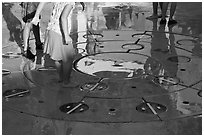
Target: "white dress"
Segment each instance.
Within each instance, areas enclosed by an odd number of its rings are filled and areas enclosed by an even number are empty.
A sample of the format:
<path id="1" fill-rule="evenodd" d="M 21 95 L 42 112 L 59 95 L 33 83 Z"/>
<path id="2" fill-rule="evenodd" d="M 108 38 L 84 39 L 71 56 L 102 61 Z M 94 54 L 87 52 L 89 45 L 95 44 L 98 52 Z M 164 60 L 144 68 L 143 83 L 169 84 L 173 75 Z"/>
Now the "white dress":
<path id="1" fill-rule="evenodd" d="M 74 9 L 74 7 L 75 3 L 73 2 L 55 2 L 54 5 L 51 17 L 50 16 L 50 20 L 48 24 L 47 30 L 52 30 L 60 34 L 61 35 L 60 27 L 59 22 L 60 17 L 62 12 L 64 8 L 67 4 L 72 5 Z M 73 11 L 72 9 L 68 17 L 68 27 L 69 31 L 68 31 L 70 34 L 71 26 L 71 16 Z"/>
<path id="2" fill-rule="evenodd" d="M 72 27 L 71 20 L 73 10 L 75 6 L 75 3 L 73 2 L 55 2 L 54 5 L 51 17 L 50 16 L 50 20 L 48 24 L 46 37 L 45 38 L 45 42 L 44 53 L 49 54 L 52 59 L 55 60 L 62 60 L 63 56 L 62 56 L 64 48 L 64 46 L 68 46 L 67 45 L 63 45 L 62 33 L 60 27 L 60 17 L 62 12 L 64 8 L 67 4 L 72 5 L 73 8 L 72 9 L 68 17 L 68 32 L 70 35 L 71 27 Z"/>

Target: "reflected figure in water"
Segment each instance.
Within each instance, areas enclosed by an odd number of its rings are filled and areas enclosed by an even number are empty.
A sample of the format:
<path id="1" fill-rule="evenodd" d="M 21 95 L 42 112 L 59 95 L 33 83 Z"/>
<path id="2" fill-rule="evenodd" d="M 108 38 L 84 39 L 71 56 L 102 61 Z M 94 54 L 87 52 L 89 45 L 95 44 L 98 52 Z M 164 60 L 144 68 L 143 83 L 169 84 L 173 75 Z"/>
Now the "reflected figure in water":
<path id="1" fill-rule="evenodd" d="M 159 72 L 156 73 L 159 73 L 154 75 L 163 75 L 172 77 L 176 77 L 177 76 L 178 64 L 174 62 L 171 62 L 167 60 L 168 58 L 174 56 L 176 57 L 177 55 L 175 47 L 175 40 L 174 35 L 175 34 L 171 33 L 172 27 L 169 27 L 170 33 L 166 33 L 165 31 L 165 27 L 164 25 L 160 25 L 158 30 L 157 25 L 157 18 L 156 20 L 152 20 L 153 22 L 152 40 L 151 43 L 151 57 L 152 57 L 158 60 L 162 65 L 162 67 Z M 167 34 L 169 34 L 169 38 L 167 38 Z"/>
<path id="2" fill-rule="evenodd" d="M 113 30 L 117 30 L 119 26 L 119 10 L 117 9 L 115 9 L 111 7 L 105 7 L 103 8 L 102 9 L 103 13 L 106 20 L 106 23 L 107 29 Z"/>
<path id="3" fill-rule="evenodd" d="M 22 24 L 20 20 L 11 12 L 11 9 L 13 5 L 12 3 L 2 3 L 2 13 L 3 17 L 7 24 L 7 27 L 9 31 L 10 35 L 9 41 L 13 41 L 12 42 L 16 41 L 16 42 L 23 52 L 22 43 L 21 34 L 22 28 Z"/>
<path id="4" fill-rule="evenodd" d="M 132 26 L 132 16 L 133 8 L 130 6 L 126 8 L 122 8 L 121 13 L 121 26 L 128 27 L 126 28 L 131 28 Z"/>

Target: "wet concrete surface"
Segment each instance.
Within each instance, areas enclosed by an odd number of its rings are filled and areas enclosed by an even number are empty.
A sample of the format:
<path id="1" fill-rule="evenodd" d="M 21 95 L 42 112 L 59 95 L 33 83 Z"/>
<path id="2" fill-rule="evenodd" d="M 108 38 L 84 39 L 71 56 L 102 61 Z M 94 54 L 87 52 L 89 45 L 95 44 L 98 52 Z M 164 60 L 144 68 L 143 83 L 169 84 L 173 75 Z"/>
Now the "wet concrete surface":
<path id="1" fill-rule="evenodd" d="M 46 55 L 43 63 L 42 55 L 42 51 L 35 51 L 34 41 L 31 37 L 30 43 L 32 51 L 37 53 L 37 59 L 36 64 L 22 56 L 15 58 L 2 58 L 2 68 L 12 71 L 7 75 L 2 75 L 2 134 L 39 135 L 55 134 L 92 135 L 154 135 L 189 134 L 193 135 L 202 134 L 202 38 L 202 21 L 201 19 L 202 3 L 178 3 L 175 18 L 179 23 L 171 27 L 158 25 L 160 20 L 147 20 L 146 17 L 152 15 L 152 3 L 86 3 L 87 7 L 84 13 L 80 11 L 81 8 L 78 4 L 74 11 L 73 20 L 72 35 L 73 41 L 78 52 L 73 63 L 73 69 L 71 77 L 71 81 L 77 82 L 77 87 L 69 88 L 64 88 L 58 83 L 57 74 L 53 61 Z M 21 42 L 15 33 L 21 33 L 10 28 L 9 22 L 14 19 L 14 28 L 20 29 L 18 20 L 21 16 L 21 10 L 17 2 L 4 5 L 8 13 L 3 12 L 2 23 L 2 53 L 5 54 L 9 52 L 20 53 Z M 42 13 L 41 28 L 41 37 L 43 42 L 44 34 L 51 10 L 52 4 L 47 4 Z M 12 36 L 14 40 L 10 40 Z M 20 89 L 17 91 L 12 89 Z"/>

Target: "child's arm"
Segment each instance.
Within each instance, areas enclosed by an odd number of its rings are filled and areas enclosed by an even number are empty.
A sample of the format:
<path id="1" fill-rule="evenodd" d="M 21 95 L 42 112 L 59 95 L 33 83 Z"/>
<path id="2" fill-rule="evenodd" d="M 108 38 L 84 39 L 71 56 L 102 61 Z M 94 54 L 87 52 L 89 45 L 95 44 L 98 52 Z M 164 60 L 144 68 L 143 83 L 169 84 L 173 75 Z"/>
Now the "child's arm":
<path id="1" fill-rule="evenodd" d="M 35 15 L 31 22 L 32 24 L 37 25 L 39 22 L 39 17 L 41 12 L 43 8 L 46 3 L 47 2 L 40 2 L 40 3 L 37 8 Z"/>
<path id="2" fill-rule="evenodd" d="M 68 28 L 68 17 L 73 7 L 73 5 L 71 5 L 67 4 L 64 8 L 61 14 L 61 16 L 60 20 L 62 25 L 62 29 L 64 36 L 65 44 L 68 44 L 68 42 L 72 41 L 72 40 L 69 35 Z"/>

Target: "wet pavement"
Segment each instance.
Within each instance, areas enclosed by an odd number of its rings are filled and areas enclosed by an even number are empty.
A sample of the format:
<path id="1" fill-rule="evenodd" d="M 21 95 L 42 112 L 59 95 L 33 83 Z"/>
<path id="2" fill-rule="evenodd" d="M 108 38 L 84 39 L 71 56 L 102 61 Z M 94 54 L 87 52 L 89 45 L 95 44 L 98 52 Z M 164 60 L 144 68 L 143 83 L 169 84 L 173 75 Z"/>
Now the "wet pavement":
<path id="1" fill-rule="evenodd" d="M 77 52 L 73 65 L 73 70 L 71 76 L 71 81 L 75 82 L 78 86 L 70 88 L 63 88 L 58 82 L 57 72 L 53 62 L 48 56 L 43 57 L 42 51 L 35 51 L 34 42 L 32 35 L 30 39 L 31 51 L 37 54 L 37 60 L 33 62 L 20 55 L 21 40 L 19 22 L 18 18 L 22 17 L 19 3 L 11 3 L 3 5 L 4 10 L 2 20 L 2 74 L 2 133 L 7 134 L 38 135 L 57 134 L 90 135 L 88 134 L 103 135 L 146 135 L 161 134 L 165 135 L 178 134 L 202 134 L 202 30 L 202 3 L 178 3 L 175 18 L 179 22 L 175 26 L 159 25 L 160 19 L 150 20 L 145 19 L 152 14 L 152 3 L 87 3 L 85 12 L 81 12 L 81 6 L 77 5 L 72 18 L 72 32 L 71 36 Z M 48 22 L 52 4 L 47 4 L 42 13 L 41 28 L 41 37 L 43 42 L 45 29 Z M 13 21 L 13 28 L 9 23 Z M 6 70 L 11 71 L 6 74 Z"/>

